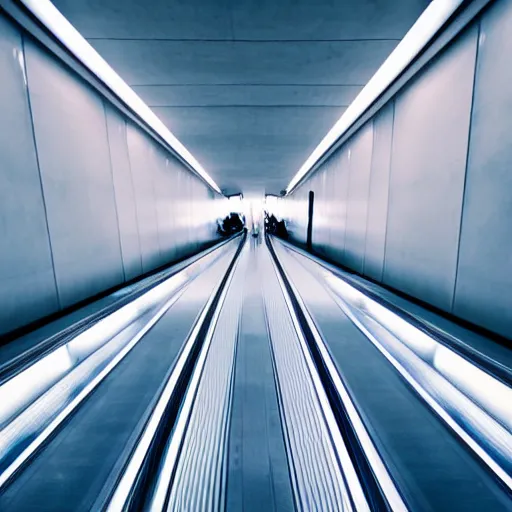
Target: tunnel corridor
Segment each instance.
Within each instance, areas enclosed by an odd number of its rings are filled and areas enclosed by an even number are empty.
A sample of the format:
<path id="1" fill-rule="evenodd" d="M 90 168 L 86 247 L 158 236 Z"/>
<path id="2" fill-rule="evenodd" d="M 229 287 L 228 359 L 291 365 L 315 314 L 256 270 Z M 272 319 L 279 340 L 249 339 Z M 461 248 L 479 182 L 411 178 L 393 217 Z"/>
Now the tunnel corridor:
<path id="1" fill-rule="evenodd" d="M 512 0 L 239 0 L 0 0 L 0 512 L 140 511 L 398 511 L 512 511 L 512 179 L 512 66 Z"/>

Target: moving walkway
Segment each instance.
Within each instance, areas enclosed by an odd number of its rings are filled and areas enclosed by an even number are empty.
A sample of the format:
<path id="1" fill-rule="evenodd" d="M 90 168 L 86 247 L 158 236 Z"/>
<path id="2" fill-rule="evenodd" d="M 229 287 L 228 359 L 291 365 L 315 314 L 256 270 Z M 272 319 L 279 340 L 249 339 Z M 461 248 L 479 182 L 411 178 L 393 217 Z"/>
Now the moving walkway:
<path id="1" fill-rule="evenodd" d="M 471 335 L 461 339 L 460 332 L 414 310 L 388 294 L 275 238 L 264 239 L 240 236 L 115 294 L 0 349 L 0 510 L 202 510 L 511 510 L 512 476 L 512 422 L 511 359 L 509 350 Z"/>

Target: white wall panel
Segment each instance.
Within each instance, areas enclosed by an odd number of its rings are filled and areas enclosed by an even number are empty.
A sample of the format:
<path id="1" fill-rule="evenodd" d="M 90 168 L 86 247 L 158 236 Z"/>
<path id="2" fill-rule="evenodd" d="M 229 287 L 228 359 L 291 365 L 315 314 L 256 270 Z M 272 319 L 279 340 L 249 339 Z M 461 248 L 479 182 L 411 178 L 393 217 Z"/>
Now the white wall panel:
<path id="1" fill-rule="evenodd" d="M 454 312 L 467 319 L 511 338 L 512 334 L 512 138 L 512 1 L 497 1 L 482 19 L 478 57 L 468 165 L 462 223 L 459 261 Z"/>
<path id="2" fill-rule="evenodd" d="M 330 258 L 361 272 L 361 260 L 364 256 L 363 274 L 506 337 L 512 337 L 512 239 L 510 227 L 512 223 L 512 153 L 510 142 L 512 130 L 512 67 L 509 62 L 512 51 L 512 3 L 506 0 L 497 0 L 426 68 L 373 118 L 373 147 L 370 171 L 365 243 L 362 250 L 359 235 L 363 233 L 364 175 L 357 184 L 348 181 L 348 148 L 352 150 L 362 132 L 357 133 L 285 201 L 291 227 L 299 233 L 302 226 L 296 211 L 310 189 L 315 190 L 315 216 L 313 242 L 323 246 Z M 331 173 L 334 179 L 330 184 L 335 192 L 329 208 L 320 182 L 330 180 L 324 173 Z M 329 222 L 330 240 L 326 246 L 325 226 Z"/>
<path id="3" fill-rule="evenodd" d="M 61 306 L 65 307 L 123 282 L 123 270 L 104 108 L 101 100 L 66 68 L 34 43 L 27 41 L 25 46 L 28 81 L 39 161 L 47 212 L 47 216 Z"/>
<path id="4" fill-rule="evenodd" d="M 320 254 L 325 256 L 327 254 L 327 250 L 329 243 L 330 231 L 328 215 L 328 209 L 326 193 L 327 189 L 327 167 L 323 167 L 318 173 L 314 189 L 315 197 L 315 210 L 313 220 L 313 234 L 312 241 L 315 251 Z"/>
<path id="5" fill-rule="evenodd" d="M 309 214 L 309 189 L 306 185 L 301 188 L 301 192 L 292 203 L 293 218 L 293 222 L 290 227 L 292 236 L 301 243 L 306 244 L 307 240 L 307 233 Z M 315 203 L 312 208 L 316 208 Z"/>
<path id="6" fill-rule="evenodd" d="M 155 164 L 153 168 L 153 175 L 155 195 L 155 203 L 158 222 L 158 238 L 160 246 L 160 252 L 161 264 L 173 260 L 176 252 L 176 241 L 174 238 L 174 191 L 175 173 L 172 165 L 170 156 L 162 150 L 157 150 L 155 154 Z"/>
<path id="7" fill-rule="evenodd" d="M 183 225 L 185 233 L 186 247 L 185 252 L 195 250 L 194 237 L 192 230 L 193 208 L 194 207 L 192 199 L 192 176 L 187 172 L 182 172 L 184 188 L 183 199 L 181 203 L 181 207 L 185 213 L 185 217 Z"/>
<path id="8" fill-rule="evenodd" d="M 350 166 L 348 146 L 344 145 L 331 157 L 334 162 L 332 171 L 334 175 L 333 191 L 335 196 L 334 205 L 334 215 L 331 221 L 331 227 L 332 253 L 333 257 L 336 261 L 343 262 L 345 251 L 345 241 L 347 217 L 347 206 L 348 190 L 350 171 Z"/>
<path id="9" fill-rule="evenodd" d="M 0 335 L 70 306 L 192 252 L 217 238 L 215 219 L 218 196 L 153 139 L 130 123 L 127 129 L 125 117 L 62 62 L 0 15 Z"/>
<path id="10" fill-rule="evenodd" d="M 307 238 L 308 211 L 309 207 L 309 192 L 312 186 L 312 180 L 309 180 L 299 188 L 290 196 L 281 200 L 282 202 L 278 207 L 278 211 L 286 221 L 286 224 L 290 239 L 300 244 L 306 244 Z"/>
<path id="11" fill-rule="evenodd" d="M 193 216 L 193 227 L 196 238 L 196 243 L 198 248 L 203 246 L 204 242 L 212 236 L 210 232 L 210 227 L 215 221 L 212 205 L 208 205 L 209 195 L 206 190 L 197 180 L 193 180 L 193 199 L 194 203 Z"/>
<path id="12" fill-rule="evenodd" d="M 135 197 L 140 245 L 143 272 L 148 272 L 158 267 L 161 263 L 158 224 L 156 209 L 156 199 L 154 187 L 154 177 L 153 170 L 155 163 L 155 150 L 149 138 L 131 124 L 127 124 L 127 140 Z"/>
<path id="13" fill-rule="evenodd" d="M 389 175 L 391 160 L 391 151 L 394 109 L 394 101 L 383 108 L 373 120 L 373 145 L 369 192 L 367 222 L 364 264 L 364 274 L 376 280 L 381 282 L 383 270 L 386 232 L 389 186 Z"/>
<path id="14" fill-rule="evenodd" d="M 118 221 L 125 279 L 129 281 L 142 273 L 142 267 L 135 198 L 127 144 L 126 123 L 124 118 L 111 107 L 106 107 L 107 125 L 111 164 L 114 184 L 116 208 Z"/>
<path id="15" fill-rule="evenodd" d="M 325 243 L 323 249 L 327 258 L 333 258 L 332 243 L 332 219 L 336 211 L 336 200 L 334 192 L 334 185 L 335 175 L 333 171 L 333 167 L 334 163 L 332 159 L 329 159 L 325 165 L 325 182 L 323 195 L 322 199 L 323 203 L 324 211 L 323 215 L 325 220 L 326 232 Z"/>
<path id="16" fill-rule="evenodd" d="M 32 130 L 24 72 L 21 34 L 0 15 L 0 335 L 53 312 L 59 309 L 51 256 L 44 204 Z"/>
<path id="17" fill-rule="evenodd" d="M 363 270 L 367 216 L 369 187 L 373 140 L 373 123 L 367 123 L 350 142 L 350 172 L 347 201 L 346 226 L 344 259 L 343 264 L 361 274 Z"/>
<path id="18" fill-rule="evenodd" d="M 191 221 L 190 225 L 192 238 L 192 242 L 195 252 L 201 245 L 202 227 L 202 223 L 200 218 L 201 214 L 201 198 L 202 194 L 199 189 L 197 181 L 192 176 L 191 183 L 191 197 L 192 201 L 191 214 Z"/>
<path id="19" fill-rule="evenodd" d="M 309 218 L 309 189 L 306 187 L 302 187 L 302 194 L 299 199 L 299 200 L 295 202 L 294 209 L 294 213 L 296 221 L 296 229 L 305 245 L 307 241 L 307 233 Z M 316 208 L 315 204 L 313 204 L 313 208 Z"/>
<path id="20" fill-rule="evenodd" d="M 199 194 L 199 200 L 198 209 L 196 213 L 196 218 L 199 218 L 200 226 L 201 226 L 200 231 L 201 235 L 200 238 L 202 245 L 209 240 L 215 238 L 215 233 L 213 228 L 216 227 L 217 213 L 214 205 L 215 199 L 213 193 L 204 187 L 199 183 L 196 184 Z"/>
<path id="21" fill-rule="evenodd" d="M 467 150 L 476 48 L 477 30 L 473 28 L 457 41 L 412 84 L 396 99 L 395 110 L 384 276 L 385 283 L 443 309 L 451 311 L 454 289 Z"/>
<path id="22" fill-rule="evenodd" d="M 177 167 L 176 171 L 176 211 L 175 221 L 176 231 L 176 237 L 178 248 L 178 257 L 182 257 L 187 253 L 188 245 L 188 232 L 187 228 L 188 216 L 187 189 L 187 174 L 181 167 Z"/>

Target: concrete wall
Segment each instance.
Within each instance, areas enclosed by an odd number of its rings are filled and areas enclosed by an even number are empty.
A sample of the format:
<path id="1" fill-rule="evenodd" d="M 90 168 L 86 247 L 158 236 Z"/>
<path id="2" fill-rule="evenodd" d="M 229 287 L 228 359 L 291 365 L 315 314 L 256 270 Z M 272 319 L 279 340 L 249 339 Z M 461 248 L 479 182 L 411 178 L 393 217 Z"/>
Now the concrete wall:
<path id="1" fill-rule="evenodd" d="M 282 210 L 289 221 L 292 239 L 304 243 L 307 224 L 307 198 L 309 190 L 315 191 L 315 216 L 313 226 L 313 246 L 318 252 L 360 273 L 462 318 L 507 337 L 512 337 L 512 220 L 512 146 L 509 141 L 512 130 L 512 70 L 509 61 L 512 50 L 512 1 L 498 0 L 488 9 L 369 121 L 327 160 L 320 169 L 283 202 Z"/>
<path id="2" fill-rule="evenodd" d="M 0 91 L 0 335 L 27 324 L 196 251 L 215 237 L 215 197 L 210 189 L 159 144 L 129 120 L 68 68 L 6 18 L 0 15 L 0 68 L 2 77 Z"/>

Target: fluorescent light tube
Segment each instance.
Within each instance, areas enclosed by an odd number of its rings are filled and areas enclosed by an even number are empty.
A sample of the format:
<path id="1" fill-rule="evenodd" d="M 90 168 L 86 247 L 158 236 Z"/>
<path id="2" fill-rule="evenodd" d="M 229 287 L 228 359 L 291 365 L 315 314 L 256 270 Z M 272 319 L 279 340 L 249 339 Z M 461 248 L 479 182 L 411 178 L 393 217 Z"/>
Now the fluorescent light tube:
<path id="1" fill-rule="evenodd" d="M 57 39 L 91 71 L 117 96 L 170 145 L 216 192 L 221 192 L 218 186 L 192 154 L 186 148 L 171 132 L 146 104 L 85 39 L 57 9 L 49 0 L 20 0 Z"/>
<path id="2" fill-rule="evenodd" d="M 395 49 L 388 57 L 336 123 L 307 159 L 287 186 L 286 192 L 288 195 L 329 149 L 353 124 L 405 69 L 426 45 L 461 4 L 463 0 L 433 0 L 420 16 Z"/>

